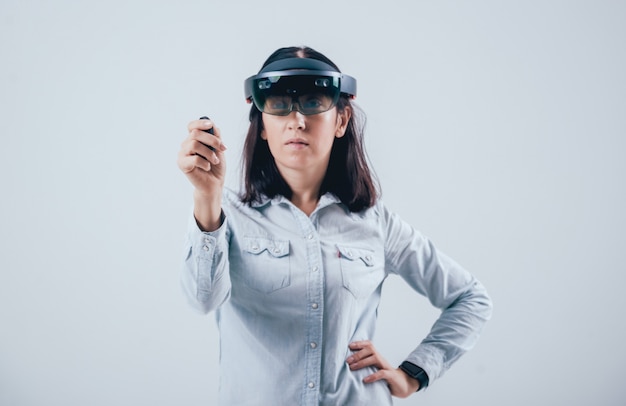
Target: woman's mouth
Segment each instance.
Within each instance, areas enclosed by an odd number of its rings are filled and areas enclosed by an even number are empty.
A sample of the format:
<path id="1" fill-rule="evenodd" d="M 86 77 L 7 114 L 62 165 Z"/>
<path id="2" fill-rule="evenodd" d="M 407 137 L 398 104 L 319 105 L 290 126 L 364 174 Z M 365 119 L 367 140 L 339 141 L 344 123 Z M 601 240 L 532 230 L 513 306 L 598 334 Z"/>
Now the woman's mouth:
<path id="1" fill-rule="evenodd" d="M 309 145 L 305 140 L 298 138 L 295 138 L 288 140 L 285 145 L 292 146 L 297 148 L 301 148 L 305 147 Z"/>

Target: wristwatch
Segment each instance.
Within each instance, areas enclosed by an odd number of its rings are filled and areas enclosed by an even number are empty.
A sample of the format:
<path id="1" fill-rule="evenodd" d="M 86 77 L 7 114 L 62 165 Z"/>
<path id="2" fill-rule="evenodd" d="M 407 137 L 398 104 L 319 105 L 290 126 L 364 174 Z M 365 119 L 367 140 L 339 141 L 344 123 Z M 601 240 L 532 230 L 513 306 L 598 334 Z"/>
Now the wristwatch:
<path id="1" fill-rule="evenodd" d="M 428 386 L 429 382 L 429 378 L 426 372 L 420 367 L 408 361 L 405 361 L 398 367 L 408 375 L 413 378 L 417 380 L 420 384 L 418 391 L 424 389 Z"/>

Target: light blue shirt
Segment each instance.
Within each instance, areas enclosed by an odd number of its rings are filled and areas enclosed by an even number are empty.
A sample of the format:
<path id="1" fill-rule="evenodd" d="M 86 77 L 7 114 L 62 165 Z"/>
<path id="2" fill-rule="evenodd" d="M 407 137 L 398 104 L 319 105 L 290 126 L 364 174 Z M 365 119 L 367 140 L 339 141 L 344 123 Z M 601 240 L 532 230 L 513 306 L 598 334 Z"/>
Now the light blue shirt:
<path id="1" fill-rule="evenodd" d="M 225 189 L 223 203 L 225 219 L 221 227 L 213 232 L 201 232 L 191 215 L 182 280 L 183 290 L 193 306 L 203 312 L 216 311 L 220 335 L 220 405 L 286 405 L 364 405 L 381 406 L 393 404 L 386 381 L 364 384 L 362 379 L 376 371 L 371 367 L 351 372 L 345 360 L 351 353 L 347 344 L 359 340 L 373 340 L 382 285 L 388 275 L 396 274 L 443 311 L 429 334 L 405 359 L 426 370 L 431 383 L 476 342 L 483 325 L 491 315 L 491 302 L 483 286 L 468 272 L 433 246 L 430 241 L 386 208 L 380 200 L 373 208 L 352 214 L 332 193 L 322 196 L 315 210 L 309 217 L 282 196 L 250 206 L 243 204 L 233 192 Z"/>

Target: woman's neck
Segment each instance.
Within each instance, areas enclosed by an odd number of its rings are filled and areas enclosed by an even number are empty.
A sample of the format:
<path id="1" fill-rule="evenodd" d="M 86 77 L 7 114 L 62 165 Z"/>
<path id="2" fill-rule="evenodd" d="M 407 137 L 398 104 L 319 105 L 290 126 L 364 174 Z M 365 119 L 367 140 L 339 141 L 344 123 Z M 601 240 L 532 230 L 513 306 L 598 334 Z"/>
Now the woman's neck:
<path id="1" fill-rule="evenodd" d="M 290 201 L 297 207 L 304 212 L 308 216 L 310 216 L 317 206 L 319 198 L 319 189 L 314 193 L 307 191 L 303 193 L 299 193 L 292 189 L 292 195 Z"/>
<path id="2" fill-rule="evenodd" d="M 320 190 L 324 176 L 324 174 L 305 174 L 300 171 L 293 171 L 287 170 L 281 171 L 279 170 L 292 191 L 292 195 L 290 201 L 297 207 L 309 216 L 314 211 L 318 204 Z"/>

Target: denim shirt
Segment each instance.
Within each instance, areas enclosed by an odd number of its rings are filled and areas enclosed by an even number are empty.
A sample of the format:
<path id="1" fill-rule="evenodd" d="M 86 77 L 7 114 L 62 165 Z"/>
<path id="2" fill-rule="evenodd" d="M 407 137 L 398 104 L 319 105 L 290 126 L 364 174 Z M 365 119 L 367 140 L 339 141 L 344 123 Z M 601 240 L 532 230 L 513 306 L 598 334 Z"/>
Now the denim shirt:
<path id="1" fill-rule="evenodd" d="M 224 222 L 215 232 L 201 232 L 192 215 L 190 219 L 182 281 L 183 289 L 192 306 L 205 313 L 215 310 L 220 334 L 220 405 L 362 405 L 383 406 L 392 404 L 390 392 L 385 380 L 367 384 L 361 380 L 377 370 L 373 367 L 351 371 L 345 361 L 351 353 L 347 344 L 357 340 L 372 340 L 375 332 L 377 311 L 383 283 L 388 275 L 397 274 L 442 312 L 428 336 L 406 356 L 406 360 L 424 368 L 432 384 L 457 359 L 474 345 L 491 313 L 491 301 L 482 285 L 467 271 L 435 248 L 429 240 L 386 208 L 382 202 L 359 213 L 353 213 L 332 194 L 323 195 L 313 213 L 309 217 L 283 196 L 265 200 L 250 206 L 242 203 L 234 192 L 225 189 L 223 202 Z"/>

